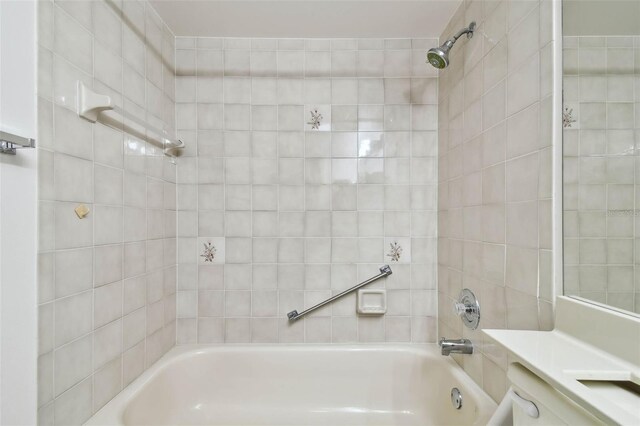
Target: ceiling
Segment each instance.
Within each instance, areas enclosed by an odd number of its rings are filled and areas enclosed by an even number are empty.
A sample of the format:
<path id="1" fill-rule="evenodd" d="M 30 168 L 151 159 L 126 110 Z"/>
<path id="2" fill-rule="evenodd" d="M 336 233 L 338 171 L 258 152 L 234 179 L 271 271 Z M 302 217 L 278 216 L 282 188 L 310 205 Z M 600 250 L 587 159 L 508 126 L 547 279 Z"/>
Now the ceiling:
<path id="1" fill-rule="evenodd" d="M 383 1 L 367 0 L 346 1 L 334 0 L 222 0 L 151 0 L 152 4 L 176 36 L 311 38 L 401 38 L 438 37 L 462 0 L 387 0 Z"/>

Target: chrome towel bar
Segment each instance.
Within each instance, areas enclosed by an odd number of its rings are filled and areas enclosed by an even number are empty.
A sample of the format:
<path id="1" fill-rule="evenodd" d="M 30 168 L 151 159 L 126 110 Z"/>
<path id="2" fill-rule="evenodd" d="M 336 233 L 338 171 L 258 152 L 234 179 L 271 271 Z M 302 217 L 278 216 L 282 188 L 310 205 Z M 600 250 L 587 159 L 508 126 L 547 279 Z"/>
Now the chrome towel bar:
<path id="1" fill-rule="evenodd" d="M 0 153 L 4 154 L 15 155 L 18 148 L 35 148 L 35 139 L 19 136 L 8 132 L 0 131 Z"/>
<path id="2" fill-rule="evenodd" d="M 289 321 L 294 321 L 326 305 L 365 286 L 379 279 L 392 274 L 392 271 L 389 265 L 385 265 L 379 268 L 380 273 L 379 274 L 364 281 L 342 292 L 299 313 L 296 309 L 287 314 Z"/>

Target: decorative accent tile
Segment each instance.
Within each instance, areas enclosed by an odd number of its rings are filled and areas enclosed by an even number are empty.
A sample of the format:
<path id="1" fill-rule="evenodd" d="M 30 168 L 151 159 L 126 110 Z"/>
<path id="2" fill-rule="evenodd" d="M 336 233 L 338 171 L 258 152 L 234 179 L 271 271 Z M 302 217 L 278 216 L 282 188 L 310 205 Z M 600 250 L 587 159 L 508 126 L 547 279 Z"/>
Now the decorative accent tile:
<path id="1" fill-rule="evenodd" d="M 198 237 L 197 247 L 198 263 L 201 264 L 224 264 L 226 260 L 226 245 L 224 237 Z"/>
<path id="2" fill-rule="evenodd" d="M 386 255 L 386 257 L 388 257 L 394 262 L 399 262 L 403 252 L 403 248 L 396 242 L 398 241 L 394 241 L 394 242 L 389 244 L 389 250 Z"/>
<path id="3" fill-rule="evenodd" d="M 208 242 L 203 244 L 204 248 L 200 257 L 204 258 L 205 263 L 206 262 L 211 262 L 215 259 L 216 253 L 217 252 L 216 247 L 210 242 Z"/>
<path id="4" fill-rule="evenodd" d="M 306 124 L 310 126 L 309 130 L 322 131 L 327 132 L 332 130 L 331 122 L 332 110 L 331 112 L 332 104 L 320 104 L 312 103 L 305 105 L 305 110 L 310 112 L 310 119 Z"/>
<path id="5" fill-rule="evenodd" d="M 412 241 L 410 237 L 391 236 L 384 238 L 384 259 L 389 262 L 403 264 L 410 264 L 412 260 Z"/>
<path id="6" fill-rule="evenodd" d="M 323 116 L 318 110 L 311 110 L 310 113 L 311 117 L 310 121 L 307 122 L 311 127 L 312 130 L 319 130 Z"/>
<path id="7" fill-rule="evenodd" d="M 563 127 L 565 128 L 569 128 L 574 127 L 571 125 L 577 121 L 573 114 L 574 114 L 573 109 L 574 108 L 565 107 L 563 111 Z"/>

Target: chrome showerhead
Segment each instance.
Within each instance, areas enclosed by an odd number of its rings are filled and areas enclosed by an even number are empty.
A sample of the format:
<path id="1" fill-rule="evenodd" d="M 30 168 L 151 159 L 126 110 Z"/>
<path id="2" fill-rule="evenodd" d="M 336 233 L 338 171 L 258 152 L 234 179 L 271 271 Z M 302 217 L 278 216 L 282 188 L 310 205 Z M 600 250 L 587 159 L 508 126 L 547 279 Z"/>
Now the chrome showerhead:
<path id="1" fill-rule="evenodd" d="M 466 33 L 468 38 L 472 37 L 477 23 L 472 22 L 468 27 L 461 30 L 439 47 L 431 48 L 427 53 L 427 62 L 438 69 L 445 69 L 449 64 L 449 52 L 459 37 Z"/>
<path id="2" fill-rule="evenodd" d="M 449 63 L 449 52 L 454 43 L 450 39 L 441 46 L 429 49 L 427 56 L 427 61 L 433 66 L 438 69 L 442 69 L 447 67 Z"/>

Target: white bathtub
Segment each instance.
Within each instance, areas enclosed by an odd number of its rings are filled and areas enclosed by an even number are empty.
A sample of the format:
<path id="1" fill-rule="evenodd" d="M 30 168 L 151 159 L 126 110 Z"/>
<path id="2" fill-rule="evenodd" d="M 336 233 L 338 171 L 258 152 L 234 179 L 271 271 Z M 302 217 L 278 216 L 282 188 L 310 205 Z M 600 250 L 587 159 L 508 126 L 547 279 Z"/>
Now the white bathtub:
<path id="1" fill-rule="evenodd" d="M 318 346 L 312 345 L 284 346 L 222 345 L 218 346 L 179 346 L 174 348 L 91 418 L 87 425 L 397 425 L 485 425 L 497 405 L 449 358 L 440 355 L 437 345 L 377 346 Z M 449 393 L 454 386 L 462 392 L 463 404 L 460 410 L 453 409 Z"/>

